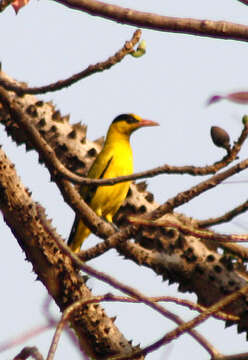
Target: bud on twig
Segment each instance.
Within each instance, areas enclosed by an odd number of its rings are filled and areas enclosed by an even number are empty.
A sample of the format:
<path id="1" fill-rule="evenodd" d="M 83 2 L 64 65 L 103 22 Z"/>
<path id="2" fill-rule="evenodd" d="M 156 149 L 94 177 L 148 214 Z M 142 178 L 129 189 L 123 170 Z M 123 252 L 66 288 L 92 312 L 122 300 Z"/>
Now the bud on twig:
<path id="1" fill-rule="evenodd" d="M 225 149 L 229 154 L 231 146 L 230 145 L 230 138 L 228 133 L 223 129 L 220 127 L 214 126 L 212 127 L 211 128 L 211 137 L 213 142 L 217 147 L 221 147 Z"/>

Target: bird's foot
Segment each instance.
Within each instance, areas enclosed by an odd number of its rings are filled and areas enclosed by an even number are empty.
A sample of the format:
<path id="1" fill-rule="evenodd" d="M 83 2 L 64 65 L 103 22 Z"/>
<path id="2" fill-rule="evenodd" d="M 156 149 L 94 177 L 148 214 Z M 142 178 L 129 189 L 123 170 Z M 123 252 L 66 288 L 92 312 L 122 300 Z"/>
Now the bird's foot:
<path id="1" fill-rule="evenodd" d="M 101 217 L 102 219 L 113 227 L 115 231 L 120 231 L 119 227 L 115 224 L 111 222 L 110 222 L 103 217 Z"/>
<path id="2" fill-rule="evenodd" d="M 110 223 L 114 229 L 116 231 L 120 231 L 119 227 L 115 224 L 114 223 Z"/>

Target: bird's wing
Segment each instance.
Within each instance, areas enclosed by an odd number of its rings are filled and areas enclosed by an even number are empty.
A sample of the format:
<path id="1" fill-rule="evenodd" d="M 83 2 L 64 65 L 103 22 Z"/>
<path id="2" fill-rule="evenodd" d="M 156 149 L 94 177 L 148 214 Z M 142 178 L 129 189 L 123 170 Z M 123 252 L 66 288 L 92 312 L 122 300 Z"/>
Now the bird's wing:
<path id="1" fill-rule="evenodd" d="M 69 234 L 68 242 L 67 242 L 69 246 L 73 243 L 75 234 L 78 226 L 79 220 L 80 222 L 80 217 L 76 215 L 75 216 L 72 228 L 71 229 L 70 236 Z"/>
<path id="2" fill-rule="evenodd" d="M 90 169 L 88 174 L 88 178 L 96 179 L 100 179 L 104 178 L 104 176 L 110 165 L 114 157 L 112 153 L 101 152 L 98 156 Z M 96 191 L 97 187 L 96 185 L 83 185 L 80 189 L 80 193 L 87 204 L 90 204 L 90 202 Z"/>
<path id="3" fill-rule="evenodd" d="M 107 156 L 109 154 L 104 154 L 100 153 L 93 164 L 89 171 L 88 176 L 89 178 L 93 178 L 98 179 L 104 178 L 104 175 L 109 167 L 111 162 L 113 159 L 113 155 Z M 95 193 L 97 188 L 95 185 L 83 185 L 80 189 L 80 193 L 87 204 L 90 204 L 91 200 Z M 76 214 L 74 221 L 68 240 L 68 245 L 71 245 L 73 243 L 76 232 L 80 221 L 80 217 Z"/>

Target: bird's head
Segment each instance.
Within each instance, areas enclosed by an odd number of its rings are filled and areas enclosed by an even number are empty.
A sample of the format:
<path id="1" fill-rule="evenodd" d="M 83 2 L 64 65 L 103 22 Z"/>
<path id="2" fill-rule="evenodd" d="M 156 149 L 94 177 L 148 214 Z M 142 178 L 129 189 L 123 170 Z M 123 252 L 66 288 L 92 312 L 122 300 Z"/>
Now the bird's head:
<path id="1" fill-rule="evenodd" d="M 142 127 L 149 126 L 155 126 L 159 125 L 158 123 L 150 120 L 146 120 L 137 115 L 133 114 L 121 114 L 114 119 L 111 125 L 111 130 L 119 133 L 125 135 L 130 136 L 132 132 Z"/>

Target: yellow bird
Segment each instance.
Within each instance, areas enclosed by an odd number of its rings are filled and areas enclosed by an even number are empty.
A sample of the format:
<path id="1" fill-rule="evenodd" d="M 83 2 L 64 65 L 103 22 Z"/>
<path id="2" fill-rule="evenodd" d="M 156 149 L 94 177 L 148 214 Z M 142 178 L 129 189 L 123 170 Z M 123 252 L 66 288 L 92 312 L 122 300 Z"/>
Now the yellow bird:
<path id="1" fill-rule="evenodd" d="M 123 114 L 116 117 L 110 125 L 102 151 L 99 153 L 89 171 L 88 177 L 94 179 L 110 178 L 132 174 L 133 172 L 133 156 L 130 141 L 130 135 L 136 130 L 145 126 L 155 126 L 159 124 L 150 120 L 145 120 L 134 114 Z M 83 185 L 80 190 L 80 194 L 89 206 L 95 211 L 97 215 L 112 223 L 112 219 L 124 201 L 128 192 L 131 181 L 128 181 L 109 186 L 91 186 Z M 90 234 L 90 230 L 84 224 L 80 218 L 76 215 L 74 223 L 69 237 L 68 244 L 74 252 L 79 252 L 82 244 L 86 237 Z"/>

